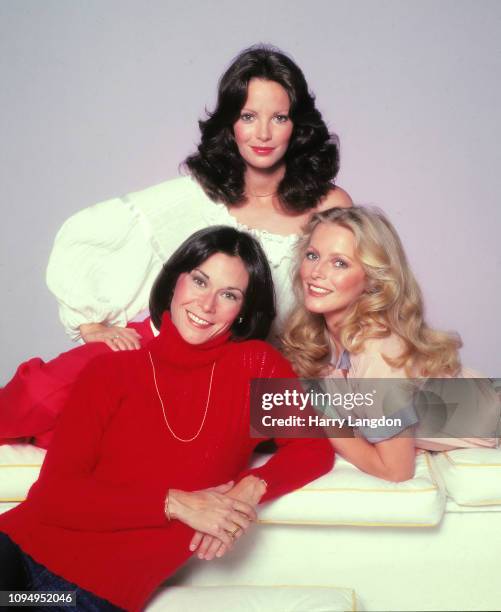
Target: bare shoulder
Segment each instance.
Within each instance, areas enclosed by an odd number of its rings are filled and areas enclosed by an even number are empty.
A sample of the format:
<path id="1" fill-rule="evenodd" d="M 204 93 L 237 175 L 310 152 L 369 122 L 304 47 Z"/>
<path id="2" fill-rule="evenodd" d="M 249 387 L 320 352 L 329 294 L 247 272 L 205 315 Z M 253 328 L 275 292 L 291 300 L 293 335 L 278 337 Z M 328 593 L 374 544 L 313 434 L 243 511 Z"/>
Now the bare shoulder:
<path id="1" fill-rule="evenodd" d="M 345 190 L 337 186 L 332 189 L 329 192 L 319 203 L 316 210 L 320 212 L 321 211 L 326 210 L 330 208 L 337 207 L 347 208 L 352 206 L 353 202 L 349 194 Z"/>

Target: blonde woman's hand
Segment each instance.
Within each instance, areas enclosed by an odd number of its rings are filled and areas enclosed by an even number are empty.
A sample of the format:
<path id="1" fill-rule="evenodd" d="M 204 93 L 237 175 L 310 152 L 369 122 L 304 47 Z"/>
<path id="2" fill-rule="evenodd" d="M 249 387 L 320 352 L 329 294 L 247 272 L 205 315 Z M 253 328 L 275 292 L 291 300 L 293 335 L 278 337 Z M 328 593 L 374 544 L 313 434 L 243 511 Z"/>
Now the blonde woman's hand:
<path id="1" fill-rule="evenodd" d="M 229 497 L 222 492 L 231 489 L 233 482 L 221 486 L 198 491 L 190 492 L 174 489 L 170 489 L 168 495 L 168 511 L 171 519 L 178 519 L 204 535 L 213 536 L 229 549 L 232 545 L 235 538 L 234 532 L 242 532 L 248 529 L 250 523 L 256 519 L 256 514 L 254 508 L 245 502 Z"/>
<path id="2" fill-rule="evenodd" d="M 118 326 L 108 326 L 101 323 L 80 324 L 80 334 L 85 343 L 98 342 L 104 342 L 108 347 L 114 351 L 135 350 L 141 347 L 140 341 L 141 335 L 135 330 L 130 328 Z"/>
<path id="3" fill-rule="evenodd" d="M 225 494 L 228 496 L 250 504 L 254 509 L 266 491 L 266 484 L 260 479 L 251 474 L 240 481 Z M 197 551 L 197 555 L 199 559 L 211 560 L 215 558 L 220 558 L 226 554 L 230 549 L 221 539 L 197 531 L 194 535 L 190 543 L 190 551 Z M 239 529 L 234 533 L 232 544 L 247 531 L 243 529 Z"/>

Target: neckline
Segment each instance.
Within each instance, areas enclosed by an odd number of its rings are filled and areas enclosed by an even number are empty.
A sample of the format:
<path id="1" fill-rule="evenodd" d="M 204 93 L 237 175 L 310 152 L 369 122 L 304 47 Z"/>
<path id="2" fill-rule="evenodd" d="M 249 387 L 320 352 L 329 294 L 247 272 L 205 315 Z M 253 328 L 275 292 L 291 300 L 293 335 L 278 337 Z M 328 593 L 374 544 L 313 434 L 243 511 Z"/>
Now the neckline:
<path id="1" fill-rule="evenodd" d="M 335 370 L 351 370 L 351 363 L 350 354 L 347 349 L 343 349 L 337 360 L 335 364 L 331 362 L 331 364 Z"/>
<path id="2" fill-rule="evenodd" d="M 233 215 L 231 213 L 226 204 L 212 200 L 205 192 L 198 182 L 192 177 L 188 177 L 204 196 L 208 203 L 210 203 L 213 207 L 213 211 L 215 212 L 219 211 L 223 213 L 232 226 L 239 230 L 270 239 L 272 241 L 284 243 L 293 243 L 298 241 L 303 235 L 298 233 L 282 234 L 278 234 L 265 229 L 255 228 L 249 226 L 241 222 Z"/>
<path id="3" fill-rule="evenodd" d="M 277 242 L 286 243 L 291 242 L 291 243 L 299 241 L 303 235 L 296 233 L 282 234 L 275 233 L 265 229 L 251 227 L 246 224 L 241 222 L 233 215 L 224 203 L 210 201 L 215 206 L 224 209 L 225 214 L 231 221 L 233 226 L 242 231 L 244 231 L 253 235 L 257 235 L 268 238 L 272 241 Z"/>
<path id="4" fill-rule="evenodd" d="M 190 344 L 183 338 L 171 320 L 170 313 L 167 311 L 163 314 L 160 334 L 149 343 L 148 347 L 155 358 L 155 362 L 164 362 L 177 368 L 186 369 L 193 369 L 213 364 L 223 352 L 229 343 L 231 334 L 230 330 L 211 339 L 201 344 Z"/>

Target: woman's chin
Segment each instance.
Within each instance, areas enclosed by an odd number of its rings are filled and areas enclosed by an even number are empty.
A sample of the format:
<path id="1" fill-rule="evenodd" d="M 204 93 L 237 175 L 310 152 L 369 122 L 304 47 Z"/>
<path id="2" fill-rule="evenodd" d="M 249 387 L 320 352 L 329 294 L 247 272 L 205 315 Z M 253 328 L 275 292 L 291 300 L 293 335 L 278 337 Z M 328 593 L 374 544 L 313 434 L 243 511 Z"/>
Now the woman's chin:
<path id="1" fill-rule="evenodd" d="M 321 304 L 318 304 L 316 300 L 312 300 L 306 299 L 304 305 L 307 311 L 313 314 L 317 314 L 321 315 L 325 314 L 326 310 Z"/>
<path id="2" fill-rule="evenodd" d="M 178 330 L 181 336 L 187 343 L 195 345 L 201 344 L 205 342 L 210 339 L 211 335 L 208 330 L 204 329 L 193 329 L 187 326 L 179 326 Z"/>

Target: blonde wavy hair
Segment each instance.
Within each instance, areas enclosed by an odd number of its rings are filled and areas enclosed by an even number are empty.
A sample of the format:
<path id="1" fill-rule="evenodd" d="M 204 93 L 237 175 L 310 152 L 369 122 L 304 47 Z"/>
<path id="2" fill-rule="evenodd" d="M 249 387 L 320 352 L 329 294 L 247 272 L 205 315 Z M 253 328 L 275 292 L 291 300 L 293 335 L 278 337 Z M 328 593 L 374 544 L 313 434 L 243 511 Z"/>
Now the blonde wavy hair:
<path id="1" fill-rule="evenodd" d="M 299 269 L 314 230 L 321 223 L 337 225 L 347 228 L 354 234 L 356 254 L 366 274 L 366 290 L 350 307 L 340 328 L 340 340 L 343 347 L 353 354 L 361 352 L 365 342 L 371 338 L 380 338 L 395 334 L 400 338 L 404 347 L 401 354 L 392 358 L 382 356 L 391 367 L 404 368 L 407 376 L 420 376 L 435 377 L 456 375 L 460 368 L 458 349 L 463 345 L 458 335 L 429 328 L 424 319 L 424 309 L 421 290 L 408 264 L 406 256 L 396 230 L 381 211 L 375 208 L 355 206 L 351 208 L 334 208 L 312 215 L 298 250 L 298 268 L 295 275 L 294 286 L 298 305 L 288 319 L 282 340 L 283 352 L 300 376 L 314 377 L 322 374 L 331 358 L 332 345 L 323 315 L 308 312 L 303 304 L 303 293 Z"/>

